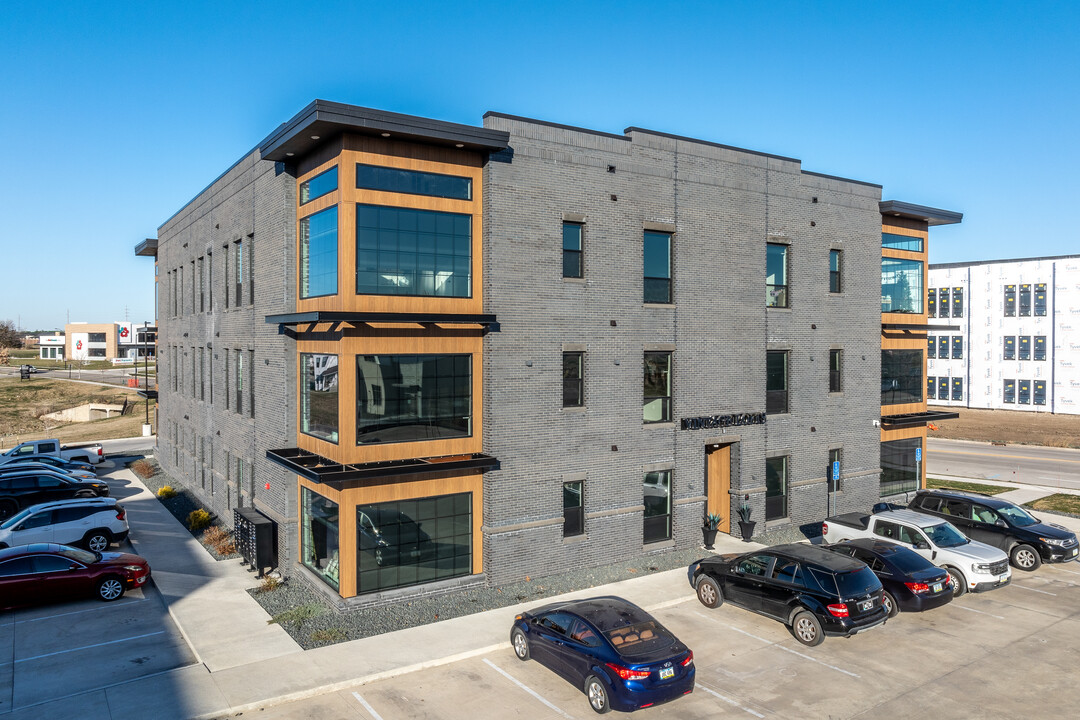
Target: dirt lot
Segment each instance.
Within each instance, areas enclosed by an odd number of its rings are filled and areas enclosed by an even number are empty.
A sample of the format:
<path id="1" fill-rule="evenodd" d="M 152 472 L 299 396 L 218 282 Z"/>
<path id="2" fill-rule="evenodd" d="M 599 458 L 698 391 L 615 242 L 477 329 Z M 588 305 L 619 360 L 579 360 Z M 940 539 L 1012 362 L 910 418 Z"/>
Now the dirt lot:
<path id="1" fill-rule="evenodd" d="M 66 442 L 136 436 L 141 435 L 141 426 L 144 418 L 136 391 L 116 387 L 109 387 L 38 377 L 28 381 L 21 380 L 16 376 L 0 377 L 0 446 L 10 447 L 22 441 L 55 437 Z M 42 414 L 93 402 L 121 404 L 124 398 L 137 405 L 128 415 L 90 422 L 58 425 L 51 420 L 48 424 L 41 418 Z"/>
<path id="2" fill-rule="evenodd" d="M 1074 415 L 959 408 L 960 417 L 935 423 L 938 429 L 929 431 L 928 436 L 949 439 L 967 440 L 1080 448 L 1080 415 Z M 949 411 L 953 408 L 931 406 L 932 410 Z"/>

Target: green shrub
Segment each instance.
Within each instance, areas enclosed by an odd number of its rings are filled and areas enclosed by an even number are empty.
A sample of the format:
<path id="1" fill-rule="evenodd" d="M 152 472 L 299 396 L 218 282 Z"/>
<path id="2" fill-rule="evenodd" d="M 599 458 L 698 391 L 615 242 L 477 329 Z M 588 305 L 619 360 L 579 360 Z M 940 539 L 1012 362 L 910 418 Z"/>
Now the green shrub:
<path id="1" fill-rule="evenodd" d="M 188 516 L 187 521 L 188 527 L 191 532 L 196 532 L 209 526 L 211 521 L 211 515 L 205 510 L 200 508 L 191 512 Z"/>

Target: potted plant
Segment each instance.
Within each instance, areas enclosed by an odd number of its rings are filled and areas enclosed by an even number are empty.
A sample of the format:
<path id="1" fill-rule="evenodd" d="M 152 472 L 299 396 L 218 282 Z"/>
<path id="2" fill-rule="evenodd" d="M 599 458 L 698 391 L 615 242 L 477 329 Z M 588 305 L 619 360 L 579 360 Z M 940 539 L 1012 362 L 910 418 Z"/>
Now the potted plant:
<path id="1" fill-rule="evenodd" d="M 722 520 L 720 514 L 710 513 L 705 513 L 703 521 L 703 538 L 705 549 L 712 550 L 714 546 L 715 539 L 718 532 L 718 527 Z"/>
<path id="2" fill-rule="evenodd" d="M 750 519 L 752 510 L 748 503 L 742 503 L 738 509 L 739 518 L 739 523 L 742 539 L 746 542 L 750 542 L 756 523 Z"/>

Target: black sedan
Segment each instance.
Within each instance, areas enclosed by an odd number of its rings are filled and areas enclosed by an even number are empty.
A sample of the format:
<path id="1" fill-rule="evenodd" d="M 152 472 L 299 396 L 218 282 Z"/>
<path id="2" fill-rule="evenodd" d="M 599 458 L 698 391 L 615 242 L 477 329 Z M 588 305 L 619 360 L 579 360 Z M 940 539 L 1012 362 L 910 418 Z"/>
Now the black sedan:
<path id="1" fill-rule="evenodd" d="M 47 470 L 29 470 L 24 472 L 0 473 L 0 520 L 10 517 L 21 509 L 32 505 L 55 500 L 79 497 L 108 497 L 110 493 L 108 483 L 98 480 L 83 480 L 69 476 L 57 471 Z"/>
<path id="2" fill-rule="evenodd" d="M 613 709 L 628 712 L 673 700 L 693 691 L 696 673 L 692 652 L 669 631 L 642 609 L 623 599 L 609 596 L 552 604 L 517 616 L 511 630 L 511 640 L 516 656 L 522 660 L 534 659 L 554 671 L 586 694 L 592 708 L 600 714 Z"/>
<path id="3" fill-rule="evenodd" d="M 900 612 L 919 612 L 939 607 L 951 601 L 953 590 L 949 573 L 933 564 L 912 550 L 884 540 L 863 538 L 825 546 L 829 550 L 858 560 L 869 566 L 883 585 L 882 603 L 892 618 Z"/>

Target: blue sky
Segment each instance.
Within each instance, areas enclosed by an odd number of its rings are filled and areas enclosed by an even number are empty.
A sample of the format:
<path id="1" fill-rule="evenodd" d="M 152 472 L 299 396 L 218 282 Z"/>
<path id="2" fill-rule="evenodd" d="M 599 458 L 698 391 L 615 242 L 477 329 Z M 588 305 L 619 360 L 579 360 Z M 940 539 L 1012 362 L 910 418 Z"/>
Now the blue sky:
<path id="1" fill-rule="evenodd" d="M 479 126 L 487 109 L 617 133 L 632 125 L 798 158 L 808 170 L 880 183 L 884 197 L 964 212 L 963 224 L 936 229 L 931 238 L 931 262 L 1080 253 L 1078 233 L 1067 215 L 1080 197 L 1076 128 L 1080 99 L 1080 2 L 688 2 L 664 4 L 637 2 L 458 3 L 274 2 L 93 3 L 58 0 L 51 3 L 0 3 L 0 129 L 8 160 L 0 177 L 0 247 L 0 316 L 31 330 L 62 327 L 67 318 L 94 322 L 153 319 L 152 260 L 133 256 L 133 248 L 233 162 L 315 97 Z"/>

